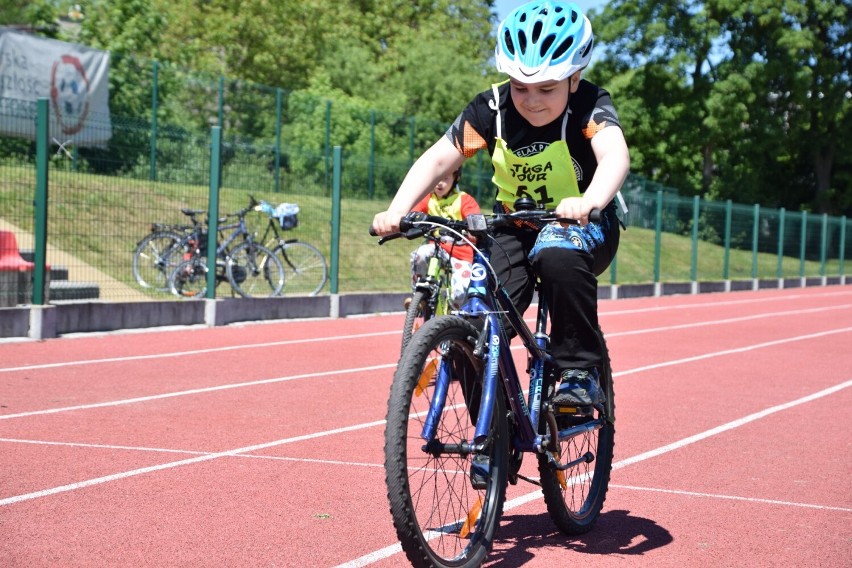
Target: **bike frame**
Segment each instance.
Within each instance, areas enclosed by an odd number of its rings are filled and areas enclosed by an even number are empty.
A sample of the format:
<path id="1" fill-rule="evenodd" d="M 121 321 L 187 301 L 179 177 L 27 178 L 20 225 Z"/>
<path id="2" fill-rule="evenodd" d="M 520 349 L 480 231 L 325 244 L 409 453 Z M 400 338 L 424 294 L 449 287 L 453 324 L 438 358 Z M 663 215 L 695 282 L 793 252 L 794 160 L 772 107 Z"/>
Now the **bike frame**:
<path id="1" fill-rule="evenodd" d="M 459 448 L 460 453 L 480 452 L 486 448 L 494 411 L 494 398 L 499 387 L 504 389 L 509 407 L 516 417 L 515 435 L 512 441 L 514 449 L 524 452 L 546 453 L 553 462 L 556 440 L 538 433 L 541 417 L 545 364 L 552 361 L 552 357 L 547 351 L 549 336 L 545 333 L 547 324 L 547 306 L 545 301 L 539 296 L 536 331 L 532 332 L 504 289 L 489 268 L 487 249 L 483 254 L 476 250 L 472 270 L 472 276 L 468 291 L 468 300 L 459 314 L 466 318 L 483 318 L 485 323 L 477 341 L 475 354 L 488 353 L 483 372 L 483 391 L 473 440 Z M 448 362 L 442 360 L 436 378 L 435 392 L 428 411 L 421 437 L 428 442 L 434 439 L 439 418 L 444 408 L 449 385 Z M 505 317 L 525 346 L 529 358 L 530 386 L 527 400 L 510 349 L 510 339 L 504 327 L 501 315 Z M 602 427 L 603 418 L 559 431 L 556 435 L 561 440 Z M 555 464 L 558 469 L 564 470 L 572 466 Z M 556 432 L 555 423 L 551 423 L 551 432 Z"/>

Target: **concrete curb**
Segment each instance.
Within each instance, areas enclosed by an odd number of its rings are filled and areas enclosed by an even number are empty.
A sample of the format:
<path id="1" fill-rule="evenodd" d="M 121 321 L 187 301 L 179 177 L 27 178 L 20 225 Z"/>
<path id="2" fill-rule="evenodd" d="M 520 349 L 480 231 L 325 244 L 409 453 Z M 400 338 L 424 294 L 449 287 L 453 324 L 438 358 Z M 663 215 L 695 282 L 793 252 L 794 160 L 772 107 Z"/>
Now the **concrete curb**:
<path id="1" fill-rule="evenodd" d="M 402 303 L 408 293 L 379 293 L 250 299 L 232 298 L 218 300 L 188 301 L 113 302 L 97 301 L 61 302 L 44 306 L 20 306 L 12 308 L 0 308 L 0 338 L 15 338 L 48 339 L 71 333 L 104 332 L 133 329 L 195 325 L 222 326 L 240 322 L 305 318 L 336 318 L 402 311 Z M 780 289 L 840 285 L 845 285 L 848 280 L 844 277 L 793 278 L 778 280 L 756 280 L 635 284 L 623 285 L 599 285 L 598 299 L 616 299 L 655 296 L 766 289 Z"/>

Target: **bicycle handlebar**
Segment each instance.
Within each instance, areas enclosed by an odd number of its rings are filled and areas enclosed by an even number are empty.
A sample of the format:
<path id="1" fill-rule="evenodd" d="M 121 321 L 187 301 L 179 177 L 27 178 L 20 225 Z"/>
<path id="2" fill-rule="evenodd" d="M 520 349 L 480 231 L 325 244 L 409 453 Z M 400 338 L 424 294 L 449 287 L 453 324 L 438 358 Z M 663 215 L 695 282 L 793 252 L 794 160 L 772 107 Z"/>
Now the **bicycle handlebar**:
<path id="1" fill-rule="evenodd" d="M 469 215 L 465 220 L 461 221 L 415 212 L 407 214 L 400 222 L 400 231 L 380 238 L 379 245 L 398 238 L 404 238 L 411 240 L 419 238 L 433 230 L 435 225 L 443 226 L 458 232 L 466 231 L 475 236 L 479 234 L 486 234 L 495 228 L 513 226 L 519 221 L 556 222 L 576 225 L 580 222 L 575 219 L 556 217 L 553 210 L 533 209 L 535 210 L 522 210 L 506 213 L 497 213 L 490 215 L 481 214 Z M 602 216 L 602 211 L 594 208 L 589 215 L 590 222 L 600 223 Z M 371 225 L 368 233 L 372 236 L 379 236 Z"/>

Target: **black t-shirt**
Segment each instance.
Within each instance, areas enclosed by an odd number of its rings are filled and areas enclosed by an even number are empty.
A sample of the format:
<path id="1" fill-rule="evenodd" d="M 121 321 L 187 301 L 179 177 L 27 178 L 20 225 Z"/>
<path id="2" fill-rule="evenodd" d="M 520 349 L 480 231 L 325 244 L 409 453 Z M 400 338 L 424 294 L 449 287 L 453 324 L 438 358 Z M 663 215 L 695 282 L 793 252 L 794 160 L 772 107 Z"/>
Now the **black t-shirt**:
<path id="1" fill-rule="evenodd" d="M 580 191 L 584 193 L 594 174 L 597 164 L 590 142 L 593 135 L 601 129 L 612 126 L 621 126 L 617 114 L 607 91 L 585 80 L 581 80 L 577 91 L 569 96 L 570 115 L 565 136 L 572 157 Z M 503 122 L 502 135 L 509 149 L 519 157 L 531 156 L 540 152 L 551 143 L 562 139 L 563 112 L 556 120 L 542 127 L 533 127 L 517 111 L 511 99 L 510 86 L 508 81 L 498 87 L 500 103 L 499 108 Z M 496 122 L 497 112 L 488 105 L 494 98 L 492 89 L 478 94 L 446 132 L 447 137 L 465 157 L 472 157 L 478 150 L 487 148 L 489 155 L 493 155 L 496 142 Z"/>

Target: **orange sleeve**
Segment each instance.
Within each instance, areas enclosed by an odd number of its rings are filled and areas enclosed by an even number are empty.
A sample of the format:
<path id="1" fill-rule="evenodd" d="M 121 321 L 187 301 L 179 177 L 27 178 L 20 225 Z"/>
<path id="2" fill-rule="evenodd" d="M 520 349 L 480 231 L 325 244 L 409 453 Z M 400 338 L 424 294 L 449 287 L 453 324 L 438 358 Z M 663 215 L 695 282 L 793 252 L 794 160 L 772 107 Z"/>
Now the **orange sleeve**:
<path id="1" fill-rule="evenodd" d="M 430 198 L 431 200 L 432 193 L 431 193 L 425 197 L 412 208 L 412 212 L 428 213 L 428 205 Z"/>
<path id="2" fill-rule="evenodd" d="M 462 124 L 460 128 L 451 128 L 451 140 L 459 152 L 466 158 L 470 158 L 476 154 L 480 149 L 486 149 L 487 145 L 486 141 L 473 127 L 466 119 Z"/>
<path id="3" fill-rule="evenodd" d="M 462 200 L 461 209 L 462 219 L 464 219 L 469 215 L 473 214 L 477 214 L 481 212 L 478 202 L 469 194 L 462 192 Z"/>

